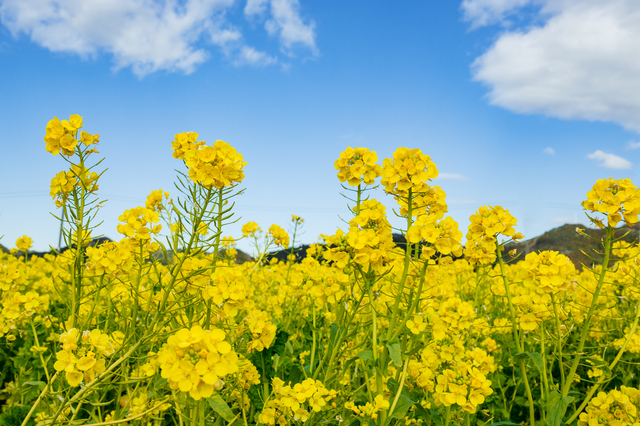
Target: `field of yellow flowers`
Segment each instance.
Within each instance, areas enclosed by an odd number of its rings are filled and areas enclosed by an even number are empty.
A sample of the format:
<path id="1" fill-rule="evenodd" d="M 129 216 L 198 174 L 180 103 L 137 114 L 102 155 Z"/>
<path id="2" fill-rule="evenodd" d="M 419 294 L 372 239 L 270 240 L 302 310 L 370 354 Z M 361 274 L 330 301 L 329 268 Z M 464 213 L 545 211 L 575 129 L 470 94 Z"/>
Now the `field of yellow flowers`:
<path id="1" fill-rule="evenodd" d="M 344 425 L 549 425 L 640 425 L 638 302 L 640 298 L 640 247 L 619 240 L 640 215 L 640 191 L 628 180 L 597 180 L 582 204 L 593 224 L 606 232 L 599 252 L 589 253 L 594 262 L 579 271 L 565 255 L 547 250 L 505 262 L 504 244 L 525 238 L 516 231 L 517 219 L 501 206 L 481 206 L 471 218 L 464 247 L 458 224 L 448 215 L 444 191 L 430 182 L 439 175 L 435 163 L 418 149 L 399 148 L 379 165 L 376 153 L 364 148 L 346 148 L 334 164 L 350 202 L 348 227 L 312 246 L 303 261 L 265 261 L 269 249 L 294 249 L 287 231 L 274 224 L 264 233 L 256 222 L 245 223 L 241 231 L 261 252 L 254 261 L 236 264 L 235 240 L 224 234 L 225 226 L 235 221 L 232 199 L 242 192 L 244 157 L 223 140 L 208 145 L 194 133 L 180 133 L 172 143 L 173 156 L 187 168 L 177 176 L 178 197 L 161 190 L 151 192 L 143 206 L 131 208 L 119 216 L 121 241 L 92 245 L 97 218 L 101 159 L 96 159 L 99 136 L 85 132 L 81 116 L 73 115 L 67 120 L 52 119 L 46 126 L 46 151 L 65 160 L 69 167 L 52 178 L 51 191 L 68 250 L 42 257 L 27 256 L 32 241 L 26 236 L 18 239 L 14 253 L 0 254 L 0 374 L 2 411 L 0 425 L 182 425 Z M 367 195 L 376 184 L 397 201 L 395 212 L 406 223 L 401 230 L 390 227 L 384 205 Z M 401 247 L 393 243 L 392 231 L 403 233 L 408 243 Z M 303 220 L 293 215 L 293 229 L 298 230 Z"/>

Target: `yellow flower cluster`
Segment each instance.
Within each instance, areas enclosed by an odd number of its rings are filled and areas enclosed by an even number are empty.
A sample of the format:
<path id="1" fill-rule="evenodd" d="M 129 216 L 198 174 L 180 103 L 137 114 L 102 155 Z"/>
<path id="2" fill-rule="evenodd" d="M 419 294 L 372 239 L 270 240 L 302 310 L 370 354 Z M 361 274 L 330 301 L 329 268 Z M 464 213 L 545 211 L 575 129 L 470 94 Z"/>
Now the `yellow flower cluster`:
<path id="1" fill-rule="evenodd" d="M 189 176 L 194 182 L 200 183 L 206 187 L 222 188 L 241 182 L 244 178 L 243 168 L 247 163 L 243 161 L 243 157 L 230 145 L 226 141 L 218 140 L 210 147 L 203 141 L 197 142 L 198 134 L 193 132 L 176 134 L 172 146 L 174 158 L 183 160 L 188 168 Z"/>
<path id="2" fill-rule="evenodd" d="M 120 242 L 108 242 L 95 247 L 88 247 L 86 251 L 88 259 L 86 266 L 89 271 L 97 275 L 108 274 L 112 276 L 117 277 L 130 272 L 134 265 L 134 256 L 131 250 L 130 244 L 125 240 Z"/>
<path id="3" fill-rule="evenodd" d="M 171 389 L 178 389 L 182 392 L 188 393 L 195 401 L 212 396 L 214 389 L 219 390 L 223 385 L 221 379 L 238 371 L 238 356 L 232 349 L 231 345 L 225 340 L 225 332 L 217 328 L 206 330 L 196 325 L 190 329 L 184 328 L 170 336 L 157 355 L 162 377 L 168 380 Z"/>
<path id="4" fill-rule="evenodd" d="M 527 255 L 523 261 L 519 262 L 520 276 L 525 286 L 536 288 L 548 293 L 556 293 L 562 290 L 567 290 L 573 286 L 573 275 L 575 272 L 575 267 L 569 258 L 555 251 L 545 251 L 538 253 L 532 252 Z"/>
<path id="5" fill-rule="evenodd" d="M 640 426 L 640 419 L 638 419 L 638 408 L 640 401 L 640 391 L 637 389 L 623 386 L 618 390 L 614 389 L 607 393 L 603 392 L 599 392 L 597 396 L 591 399 L 584 412 L 579 415 L 578 426 Z"/>
<path id="6" fill-rule="evenodd" d="M 516 241 L 525 237 L 520 233 L 516 233 L 514 227 L 518 220 L 510 214 L 508 210 L 498 206 L 483 206 L 478 209 L 475 214 L 470 216 L 470 224 L 468 228 L 467 241 L 464 252 L 466 258 L 470 261 L 474 263 L 483 265 L 493 263 L 496 257 L 495 253 L 496 249 L 495 245 L 499 234 L 511 238 Z"/>
<path id="7" fill-rule="evenodd" d="M 137 207 L 125 211 L 118 219 L 122 223 L 117 225 L 117 231 L 122 234 L 128 237 L 132 237 L 141 240 L 146 241 L 150 239 L 152 234 L 157 235 L 163 227 L 159 224 L 155 225 L 152 224 L 160 222 L 159 214 L 157 211 L 144 207 Z"/>
<path id="8" fill-rule="evenodd" d="M 31 291 L 24 293 L 24 294 L 18 291 L 4 296 L 2 304 L 3 308 L 1 313 L 4 320 L 13 322 L 23 315 L 28 317 L 33 315 L 36 310 L 43 311 L 47 311 L 49 304 L 49 295 L 39 295 L 38 293 Z"/>
<path id="9" fill-rule="evenodd" d="M 334 166 L 338 172 L 337 176 L 341 183 L 346 181 L 350 186 L 357 186 L 361 184 L 370 185 L 374 183 L 376 178 L 380 176 L 382 169 L 377 163 L 377 154 L 367 148 L 353 148 L 349 147 L 340 154 L 338 160 L 335 161 Z"/>
<path id="10" fill-rule="evenodd" d="M 240 309 L 248 310 L 252 308 L 255 302 L 250 298 L 251 290 L 247 278 L 242 271 L 236 268 L 217 268 L 210 274 L 208 282 L 204 286 L 201 291 L 202 296 L 205 301 L 211 300 L 214 304 L 223 309 L 225 316 L 231 318 L 236 316 Z"/>
<path id="11" fill-rule="evenodd" d="M 436 251 L 442 255 L 447 255 L 462 256 L 462 246 L 461 242 L 462 236 L 462 232 L 458 230 L 458 223 L 454 221 L 451 217 L 447 217 L 439 221 L 433 216 L 426 214 L 418 216 L 411 226 L 408 230 L 406 237 L 409 243 L 414 244 L 424 242 L 429 243 L 429 245 L 423 245 L 423 256 L 427 257 L 431 257 Z"/>
<path id="12" fill-rule="evenodd" d="M 244 319 L 249 329 L 253 339 L 249 344 L 247 351 L 250 353 L 254 351 L 262 351 L 266 348 L 269 348 L 275 338 L 277 326 L 269 320 L 267 313 L 263 311 L 253 311 Z"/>
<path id="13" fill-rule="evenodd" d="M 77 328 L 73 328 L 60 335 L 60 341 L 63 349 L 56 353 L 56 360 L 54 367 L 56 371 L 64 371 L 66 379 L 70 386 L 79 386 L 83 379 L 87 382 L 91 382 L 98 375 L 105 371 L 106 363 L 106 358 L 114 354 L 121 344 L 122 334 L 118 332 L 114 333 L 110 336 L 97 329 L 86 331 L 81 334 Z"/>
<path id="14" fill-rule="evenodd" d="M 393 159 L 386 158 L 383 162 L 383 167 L 381 183 L 385 187 L 385 191 L 392 194 L 406 197 L 410 188 L 414 194 L 419 194 L 427 191 L 429 187 L 426 182 L 433 180 L 438 176 L 438 171 L 435 164 L 428 155 L 423 154 L 420 149 L 410 149 L 402 147 L 397 149 L 393 154 Z"/>
<path id="15" fill-rule="evenodd" d="M 255 237 L 261 232 L 261 228 L 259 226 L 256 222 L 248 222 L 242 226 L 241 232 L 242 232 L 244 237 L 249 237 L 247 236 Z"/>
<path id="16" fill-rule="evenodd" d="M 18 238 L 15 243 L 18 250 L 25 252 L 31 248 L 33 243 L 32 239 L 26 235 L 22 235 L 24 236 Z"/>
<path id="17" fill-rule="evenodd" d="M 269 227 L 268 233 L 271 237 L 277 246 L 285 248 L 289 247 L 289 235 L 284 229 L 277 225 L 274 224 Z"/>
<path id="18" fill-rule="evenodd" d="M 46 128 L 46 135 L 44 138 L 46 145 L 46 150 L 54 155 L 56 155 L 62 151 L 63 155 L 69 156 L 73 154 L 78 141 L 75 137 L 78 129 L 82 127 L 82 117 L 76 114 L 70 116 L 69 120 L 63 120 L 61 121 L 56 117 L 48 122 Z"/>
<path id="19" fill-rule="evenodd" d="M 362 267 L 365 273 L 371 270 L 380 272 L 386 268 L 392 251 L 395 247 L 391 232 L 391 228 L 386 218 L 385 207 L 379 202 L 374 199 L 362 201 L 359 214 L 350 221 L 350 228 L 344 240 L 343 233 L 340 229 L 335 235 L 328 238 L 327 242 L 335 246 L 323 252 L 323 257 L 329 261 L 336 262 L 337 266 L 342 268 L 351 260 Z"/>
<path id="20" fill-rule="evenodd" d="M 283 381 L 277 377 L 273 379 L 273 394 L 258 417 L 259 422 L 271 426 L 277 424 L 284 426 L 293 423 L 294 419 L 300 421 L 305 422 L 310 416 L 312 412 L 320 412 L 330 401 L 336 397 L 337 391 L 325 388 L 322 382 L 308 378 L 303 381 L 292 386 L 288 385 L 285 386 Z"/>
<path id="21" fill-rule="evenodd" d="M 636 186 L 632 184 L 630 179 L 620 179 L 616 180 L 611 178 L 598 180 L 587 194 L 587 200 L 582 202 L 583 209 L 596 213 L 603 213 L 607 218 L 607 226 L 616 227 L 619 222 L 624 221 L 629 227 L 637 222 L 640 211 L 640 191 Z M 604 223 L 599 219 L 590 217 L 591 221 L 600 228 L 604 228 Z"/>
<path id="22" fill-rule="evenodd" d="M 389 401 L 385 399 L 382 395 L 377 395 L 374 399 L 373 403 L 368 402 L 364 405 L 356 405 L 353 401 L 349 401 L 345 403 L 345 408 L 349 410 L 353 411 L 353 413 L 360 417 L 370 418 L 374 420 L 378 419 L 378 412 L 389 409 L 390 405 Z"/>
<path id="23" fill-rule="evenodd" d="M 451 406 L 455 403 L 470 413 L 475 413 L 478 405 L 482 404 L 485 400 L 485 397 L 493 393 L 491 386 L 491 381 L 476 367 L 453 370 L 447 369 L 437 377 L 437 384 L 435 388 L 435 397 L 437 405 Z"/>
<path id="24" fill-rule="evenodd" d="M 63 206 L 76 185 L 78 181 L 72 171 L 61 171 L 52 178 L 50 185 L 50 195 L 58 208 Z"/>
<path id="25" fill-rule="evenodd" d="M 153 210 L 157 212 L 161 212 L 164 207 L 163 200 L 168 198 L 170 194 L 165 191 L 163 193 L 162 189 L 158 189 L 153 191 L 148 195 L 145 203 L 145 208 Z"/>

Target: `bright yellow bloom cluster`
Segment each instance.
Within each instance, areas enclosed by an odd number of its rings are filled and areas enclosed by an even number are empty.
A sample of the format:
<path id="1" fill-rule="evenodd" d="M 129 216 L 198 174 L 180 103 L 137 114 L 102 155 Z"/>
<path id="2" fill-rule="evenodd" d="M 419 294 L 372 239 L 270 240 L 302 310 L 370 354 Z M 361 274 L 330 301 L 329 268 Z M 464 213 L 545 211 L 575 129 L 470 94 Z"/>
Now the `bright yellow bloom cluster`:
<path id="1" fill-rule="evenodd" d="M 261 232 L 261 228 L 259 226 L 256 222 L 248 222 L 242 226 L 241 232 L 242 232 L 244 237 L 249 237 L 247 236 L 255 237 Z"/>
<path id="2" fill-rule="evenodd" d="M 170 194 L 167 191 L 163 192 L 161 188 L 153 191 L 148 195 L 145 203 L 145 207 L 154 211 L 159 212 L 164 208 L 163 199 L 168 198 Z"/>
<path id="3" fill-rule="evenodd" d="M 49 305 L 49 295 L 42 295 L 42 296 L 35 292 L 30 291 L 23 294 L 20 292 L 11 293 L 4 297 L 2 312 L 1 313 L 5 320 L 14 321 L 24 315 L 28 317 L 33 315 L 37 308 L 38 309 L 45 312 Z"/>
<path id="4" fill-rule="evenodd" d="M 260 375 L 256 367 L 249 361 L 243 357 L 239 357 L 239 362 L 238 381 L 240 386 L 245 389 L 249 389 L 253 385 L 257 385 L 261 383 L 260 379 Z"/>
<path id="5" fill-rule="evenodd" d="M 338 267 L 343 267 L 350 259 L 363 268 L 366 273 L 370 269 L 381 272 L 387 265 L 391 252 L 395 247 L 392 237 L 391 228 L 386 218 L 385 207 L 379 202 L 374 199 L 370 199 L 361 202 L 360 213 L 349 222 L 350 228 L 343 242 L 343 233 L 340 229 L 334 236 L 328 238 L 328 243 L 336 246 L 325 251 L 323 255 L 327 260 L 336 262 Z"/>
<path id="6" fill-rule="evenodd" d="M 439 341 L 444 339 L 449 336 L 455 335 L 471 327 L 471 322 L 476 315 L 470 302 L 466 302 L 457 297 L 452 297 L 442 303 L 439 307 L 437 311 L 429 311 L 429 317 L 433 324 L 432 331 L 434 340 Z"/>
<path id="7" fill-rule="evenodd" d="M 22 235 L 24 236 L 18 238 L 15 243 L 18 250 L 25 252 L 31 248 L 33 243 L 32 239 L 26 235 Z"/>
<path id="8" fill-rule="evenodd" d="M 82 121 L 82 117 L 76 114 L 70 116 L 69 120 L 63 120 L 61 121 L 56 117 L 48 122 L 46 128 L 46 136 L 43 138 L 46 143 L 46 150 L 54 155 L 56 155 L 62 151 L 63 155 L 69 156 L 73 154 L 78 141 L 75 137 L 79 128 L 83 126 Z"/>
<path id="9" fill-rule="evenodd" d="M 430 243 L 423 246 L 423 255 L 430 258 L 436 251 L 443 255 L 447 255 L 462 256 L 462 246 L 461 242 L 462 236 L 462 232 L 458 230 L 458 223 L 454 221 L 451 217 L 447 217 L 442 220 L 437 221 L 434 216 L 424 214 L 419 216 L 409 229 L 406 236 L 407 240 L 412 244 L 423 242 Z"/>
<path id="10" fill-rule="evenodd" d="M 470 216 L 470 224 L 468 228 L 467 241 L 464 252 L 466 258 L 471 262 L 483 265 L 493 263 L 496 257 L 496 246 L 497 236 L 500 234 L 507 237 L 511 237 L 515 241 L 525 237 L 520 233 L 516 233 L 514 227 L 518 220 L 510 214 L 508 210 L 498 206 L 483 206 L 478 209 L 475 214 Z"/>
<path id="11" fill-rule="evenodd" d="M 488 238 L 494 238 L 499 234 L 509 237 L 515 236 L 515 231 L 514 227 L 518 220 L 510 214 L 508 210 L 498 206 L 482 206 L 474 214 L 470 216 L 470 223 L 467 236 L 467 239 L 474 240 L 480 240 Z M 494 242 L 495 240 L 490 241 Z"/>
<path id="12" fill-rule="evenodd" d="M 241 309 L 249 310 L 253 307 L 254 303 L 250 296 L 251 292 L 247 278 L 239 268 L 216 268 L 210 275 L 208 281 L 201 290 L 202 297 L 206 301 L 210 300 L 216 305 L 222 308 L 226 317 L 235 317 Z"/>
<path id="13" fill-rule="evenodd" d="M 191 397 L 196 400 L 210 397 L 215 389 L 222 389 L 223 383 L 219 380 L 238 371 L 238 356 L 232 349 L 231 345 L 225 340 L 225 332 L 219 329 L 203 330 L 202 327 L 196 325 L 190 329 L 184 328 L 170 336 L 157 355 L 161 370 L 162 377 L 168 380 L 171 389 L 178 389 L 183 392 L 188 392 Z"/>
<path id="14" fill-rule="evenodd" d="M 184 160 L 186 152 L 195 150 L 200 148 L 207 143 L 203 141 L 198 141 L 198 133 L 194 132 L 184 132 L 175 135 L 175 141 L 172 141 L 172 146 L 173 152 L 172 156 L 177 159 Z"/>
<path id="15" fill-rule="evenodd" d="M 420 149 L 410 149 L 403 147 L 397 149 L 393 154 L 393 159 L 388 158 L 383 161 L 383 167 L 381 184 L 385 186 L 385 191 L 394 195 L 407 196 L 409 189 L 415 194 L 426 192 L 429 188 L 427 182 L 435 179 L 438 175 L 438 171 L 435 164 L 428 155 L 423 154 Z"/>
<path id="16" fill-rule="evenodd" d="M 158 234 L 162 227 L 160 224 L 154 225 L 152 224 L 160 222 L 159 214 L 157 211 L 144 207 L 137 207 L 125 211 L 118 219 L 122 224 L 117 224 L 117 231 L 122 234 L 128 237 L 133 237 L 145 241 L 150 239 L 152 234 Z"/>
<path id="17" fill-rule="evenodd" d="M 568 257 L 555 251 L 544 251 L 539 253 L 532 252 L 527 255 L 523 261 L 519 262 L 520 276 L 525 286 L 537 288 L 548 293 L 556 293 L 562 290 L 566 290 L 572 287 L 574 281 L 572 276 L 576 272 L 575 267 Z"/>
<path id="18" fill-rule="evenodd" d="M 607 393 L 603 392 L 599 392 L 597 396 L 591 399 L 584 412 L 579 415 L 578 426 L 640 426 L 640 420 L 638 417 L 638 404 L 640 401 L 640 395 L 638 389 L 623 386 L 618 390 L 612 390 Z"/>
<path id="19" fill-rule="evenodd" d="M 266 312 L 257 310 L 250 313 L 245 319 L 245 321 L 251 333 L 253 339 L 249 344 L 247 351 L 250 353 L 254 351 L 260 351 L 270 347 L 275 337 L 277 325 L 270 321 Z"/>
<path id="20" fill-rule="evenodd" d="M 207 146 L 204 141 L 197 142 L 197 133 L 189 132 L 176 135 L 172 145 L 174 158 L 183 159 L 188 169 L 190 178 L 206 187 L 214 187 L 218 189 L 241 182 L 244 178 L 243 168 L 247 163 L 243 161 L 243 157 L 230 145 L 226 141 L 218 140 L 211 146 Z"/>
<path id="21" fill-rule="evenodd" d="M 640 213 L 640 190 L 632 183 L 630 179 L 620 179 L 616 180 L 610 178 L 598 180 L 587 194 L 587 200 L 582 202 L 583 209 L 596 213 L 601 213 L 607 216 L 607 226 L 616 227 L 619 222 L 624 221 L 629 227 L 638 221 L 638 216 Z M 600 228 L 604 228 L 604 223 L 599 219 L 590 217 L 591 221 Z"/>
<path id="22" fill-rule="evenodd" d="M 106 363 L 105 357 L 112 356 L 119 347 L 122 334 L 117 332 L 110 336 L 97 329 L 86 331 L 81 334 L 77 328 L 73 328 L 60 335 L 60 341 L 63 349 L 56 353 L 56 360 L 54 367 L 56 371 L 64 371 L 67 382 L 74 387 L 80 385 L 83 379 L 87 382 L 91 382 L 98 375 L 105 371 Z"/>
<path id="23" fill-rule="evenodd" d="M 129 243 L 125 241 L 119 242 L 108 242 L 95 247 L 88 247 L 86 251 L 88 259 L 86 266 L 88 270 L 98 275 L 107 274 L 117 277 L 130 272 L 134 265 L 134 257 Z"/>
<path id="24" fill-rule="evenodd" d="M 269 227 L 268 233 L 271 237 L 277 246 L 284 247 L 282 248 L 287 248 L 289 244 L 289 235 L 284 229 L 277 225 L 274 224 Z"/>
<path id="25" fill-rule="evenodd" d="M 277 377 L 273 379 L 273 393 L 272 397 L 265 405 L 258 418 L 259 422 L 271 426 L 277 424 L 284 425 L 291 424 L 296 420 L 304 422 L 311 416 L 310 411 L 315 412 L 320 412 L 326 406 L 328 402 L 335 398 L 338 393 L 334 390 L 328 390 L 320 381 L 309 378 L 300 383 L 296 383 L 293 387 L 289 385 L 285 386 L 283 381 Z"/>
<path id="26" fill-rule="evenodd" d="M 77 184 L 77 180 L 74 173 L 71 171 L 61 171 L 52 178 L 50 185 L 50 195 L 55 202 L 57 208 L 62 207 L 66 201 L 69 195 Z"/>
<path id="27" fill-rule="evenodd" d="M 353 148 L 349 147 L 340 154 L 338 160 L 335 161 L 334 166 L 338 172 L 337 176 L 341 183 L 346 181 L 351 186 L 357 186 L 363 183 L 367 185 L 373 184 L 376 178 L 380 176 L 382 169 L 377 163 L 378 158 L 375 151 L 371 151 L 367 148 Z"/>
<path id="28" fill-rule="evenodd" d="M 491 381 L 476 367 L 455 370 L 447 369 L 437 377 L 437 384 L 435 388 L 435 398 L 438 405 L 450 406 L 456 404 L 469 413 L 475 413 L 478 405 L 482 404 L 485 400 L 485 397 L 493 393 L 491 386 Z"/>
<path id="29" fill-rule="evenodd" d="M 382 395 L 377 395 L 374 399 L 373 404 L 368 402 L 364 405 L 357 405 L 353 402 L 349 401 L 345 403 L 345 408 L 354 412 L 357 416 L 362 417 L 370 418 L 374 420 L 378 419 L 378 412 L 389 409 L 390 405 L 389 401 L 385 399 Z"/>

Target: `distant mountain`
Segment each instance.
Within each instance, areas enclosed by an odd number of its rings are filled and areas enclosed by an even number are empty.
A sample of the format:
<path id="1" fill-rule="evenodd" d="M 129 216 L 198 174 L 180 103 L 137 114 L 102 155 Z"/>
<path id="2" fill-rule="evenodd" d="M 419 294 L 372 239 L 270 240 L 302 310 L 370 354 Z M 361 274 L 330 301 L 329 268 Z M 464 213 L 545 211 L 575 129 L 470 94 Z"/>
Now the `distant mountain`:
<path id="1" fill-rule="evenodd" d="M 583 228 L 588 235 L 600 239 L 605 239 L 605 230 L 586 228 L 582 225 L 566 224 L 548 231 L 541 235 L 518 243 L 510 243 L 505 246 L 505 260 L 513 260 L 507 253 L 511 250 L 516 249 L 518 259 L 522 259 L 528 254 L 535 251 L 553 250 L 565 255 L 570 258 L 578 269 L 582 269 L 582 264 L 591 265 L 592 261 L 582 251 L 596 258 L 601 257 L 592 250 L 603 251 L 600 243 L 578 234 L 575 228 Z M 640 224 L 636 224 L 631 229 L 619 230 L 615 233 L 617 238 L 630 231 L 622 240 L 628 243 L 632 243 L 637 241 L 640 234 Z M 291 250 L 280 250 L 265 254 L 265 260 L 269 261 L 275 258 L 282 261 L 286 260 Z M 292 249 L 298 263 L 305 258 L 309 245 L 303 245 Z M 237 249 L 236 263 L 242 263 L 254 260 L 251 256 Z M 407 240 L 401 234 L 393 234 L 394 243 L 404 249 Z M 106 237 L 102 237 L 93 240 L 90 245 L 95 246 L 112 240 Z M 29 252 L 29 257 L 34 256 L 41 257 L 48 252 Z M 0 244 L 0 252 L 9 253 L 8 249 Z M 60 251 L 67 251 L 67 246 Z"/>
<path id="2" fill-rule="evenodd" d="M 582 225 L 571 224 L 567 224 L 546 232 L 540 236 L 516 243 L 510 243 L 505 246 L 505 255 L 509 251 L 515 249 L 520 253 L 519 259 L 522 259 L 528 254 L 535 251 L 553 250 L 565 255 L 570 258 L 578 269 L 582 269 L 582 264 L 591 266 L 593 261 L 586 256 L 582 251 L 597 259 L 603 256 L 594 253 L 594 249 L 603 254 L 603 248 L 600 242 L 592 240 L 576 232 L 576 228 L 582 228 L 589 236 L 604 240 L 606 234 L 604 230 L 587 228 Z M 631 228 L 616 231 L 615 237 L 620 237 L 629 231 L 622 241 L 629 243 L 637 242 L 640 232 L 640 224 L 636 224 Z M 504 259 L 511 259 L 507 254 Z"/>

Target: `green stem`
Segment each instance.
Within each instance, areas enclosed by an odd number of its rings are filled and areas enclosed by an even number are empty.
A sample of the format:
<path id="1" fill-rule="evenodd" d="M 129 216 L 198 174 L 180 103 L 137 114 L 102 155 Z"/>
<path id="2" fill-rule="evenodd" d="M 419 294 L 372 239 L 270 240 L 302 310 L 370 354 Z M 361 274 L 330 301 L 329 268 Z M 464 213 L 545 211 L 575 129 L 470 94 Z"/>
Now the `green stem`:
<path id="1" fill-rule="evenodd" d="M 590 306 L 584 323 L 575 357 L 565 382 L 565 385 L 562 390 L 562 396 L 566 397 L 568 394 L 581 359 L 583 350 L 590 327 L 591 322 L 604 281 L 607 270 L 610 257 L 611 248 L 614 231 L 610 226 L 607 226 L 606 231 L 606 237 L 604 245 L 605 251 L 597 287 L 593 294 L 592 301 Z"/>
<path id="2" fill-rule="evenodd" d="M 505 266 L 502 256 L 501 250 L 502 248 L 496 239 L 496 252 L 507 297 L 513 332 L 517 350 L 520 354 L 524 352 L 524 347 L 523 342 L 521 342 L 517 327 L 515 309 L 513 304 L 510 290 L 509 281 L 506 275 Z M 525 387 L 527 397 L 529 404 L 529 420 L 531 426 L 535 426 L 535 412 L 533 399 L 527 376 L 526 363 L 524 358 L 521 358 L 519 364 Z"/>

